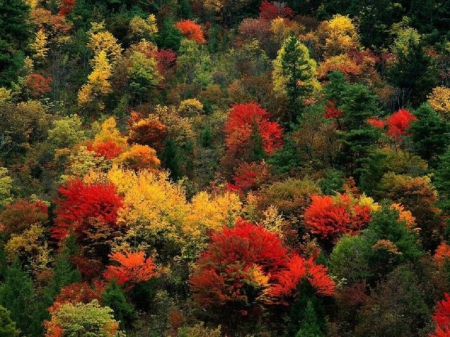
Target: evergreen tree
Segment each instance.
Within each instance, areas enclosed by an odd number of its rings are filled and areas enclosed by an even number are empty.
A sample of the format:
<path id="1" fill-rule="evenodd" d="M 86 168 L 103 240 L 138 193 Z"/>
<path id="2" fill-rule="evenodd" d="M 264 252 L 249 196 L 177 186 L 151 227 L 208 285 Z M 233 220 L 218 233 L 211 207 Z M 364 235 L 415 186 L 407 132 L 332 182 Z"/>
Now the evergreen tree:
<path id="1" fill-rule="evenodd" d="M 340 154 L 340 163 L 349 176 L 353 176 L 358 183 L 362 171 L 361 170 L 369 156 L 373 151 L 376 143 L 381 136 L 380 130 L 367 123 L 368 118 L 379 116 L 381 112 L 378 105 L 378 98 L 367 86 L 359 84 L 347 86 L 342 94 L 342 105 L 338 107 L 343 111 L 343 116 L 340 121 L 341 125 L 341 129 L 340 133 L 342 142 L 342 148 Z"/>
<path id="2" fill-rule="evenodd" d="M 60 253 L 56 256 L 54 266 L 54 275 L 45 293 L 47 304 L 49 307 L 53 302 L 54 298 L 59 294 L 61 289 L 66 286 L 77 282 L 81 282 L 81 275 L 78 270 L 75 269 L 70 261 L 71 258 L 75 255 L 77 248 L 76 241 L 76 237 L 72 234 L 67 238 L 62 247 Z"/>
<path id="3" fill-rule="evenodd" d="M 406 48 L 400 48 L 396 50 L 397 61 L 389 71 L 388 76 L 390 83 L 397 87 L 400 93 L 398 99 L 398 108 L 404 107 L 410 104 L 414 107 L 416 107 L 427 98 L 426 97 L 437 83 L 437 73 L 430 56 L 426 54 L 423 44 L 415 42 L 411 37 L 406 43 Z"/>
<path id="4" fill-rule="evenodd" d="M 413 147 L 413 151 L 428 162 L 430 166 L 434 167 L 439 161 L 439 156 L 445 152 L 450 142 L 449 134 L 450 132 L 450 124 L 435 112 L 428 103 L 423 103 L 418 109 L 414 111 L 414 115 L 418 118 L 413 122 L 409 130 L 412 134 Z"/>
<path id="5" fill-rule="evenodd" d="M 288 125 L 292 123 L 296 123 L 304 108 L 304 100 L 310 96 L 314 89 L 318 89 L 320 85 L 315 77 L 316 71 L 316 62 L 309 56 L 309 52 L 306 46 L 301 43 L 294 34 L 291 34 L 284 42 L 274 62 L 274 69 L 273 74 L 274 90 L 279 93 L 284 94 L 288 97 L 289 105 L 287 115 L 284 122 Z"/>
<path id="6" fill-rule="evenodd" d="M 324 336 L 327 330 L 326 327 L 326 322 L 324 302 L 322 298 L 317 296 L 315 290 L 305 278 L 300 283 L 298 287 L 299 293 L 298 297 L 292 305 L 290 316 L 290 321 L 285 334 L 287 336 L 297 336 L 320 337 Z M 300 335 L 300 333 L 305 333 L 305 335 Z"/>
<path id="7" fill-rule="evenodd" d="M 17 326 L 25 336 L 37 336 L 42 335 L 42 315 L 38 311 L 32 280 L 22 269 L 17 258 L 10 267 L 8 267 L 5 273 L 6 274 L 4 283 L 0 287 L 0 305 L 10 311 L 11 319 L 16 322 Z"/>
<path id="8" fill-rule="evenodd" d="M 18 337 L 19 335 L 19 330 L 16 329 L 16 323 L 11 320 L 9 311 L 7 309 L 0 305 L 0 336 L 5 337 Z"/>
<path id="9" fill-rule="evenodd" d="M 11 85 L 11 83 L 17 79 L 17 71 L 23 66 L 23 62 L 25 58 L 24 52 L 28 50 L 28 45 L 32 36 L 29 16 L 30 8 L 23 0 L 1 0 L 0 5 L 0 87 L 4 86 L 7 87 Z"/>
<path id="10" fill-rule="evenodd" d="M 134 309 L 132 305 L 127 302 L 125 295 L 122 289 L 118 286 L 116 282 L 112 282 L 105 290 L 102 295 L 102 300 L 104 305 L 109 307 L 113 310 L 113 314 L 115 319 L 120 322 L 121 329 L 124 329 L 126 326 L 129 327 L 134 319 Z"/>
<path id="11" fill-rule="evenodd" d="M 161 154 L 161 161 L 164 167 L 170 171 L 170 176 L 173 180 L 177 180 L 181 178 L 182 174 L 180 166 L 180 158 L 179 147 L 175 140 L 168 138 L 164 141 L 164 148 Z"/>
<path id="12" fill-rule="evenodd" d="M 313 303 L 308 300 L 304 315 L 304 319 L 301 323 L 300 328 L 295 337 L 323 337 L 324 335 L 320 328 L 314 307 Z"/>

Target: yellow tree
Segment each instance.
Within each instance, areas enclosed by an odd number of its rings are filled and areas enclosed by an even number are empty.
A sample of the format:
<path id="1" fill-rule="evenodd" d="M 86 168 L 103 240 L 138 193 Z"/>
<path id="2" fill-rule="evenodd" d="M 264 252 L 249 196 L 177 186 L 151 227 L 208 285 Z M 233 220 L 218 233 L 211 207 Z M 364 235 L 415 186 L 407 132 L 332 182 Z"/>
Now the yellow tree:
<path id="1" fill-rule="evenodd" d="M 96 55 L 100 54 L 101 51 L 104 51 L 108 59 L 113 66 L 120 60 L 122 53 L 122 49 L 117 40 L 109 31 L 107 31 L 104 25 L 104 22 L 98 23 L 92 22 L 92 28 L 88 31 L 89 36 L 89 40 L 88 45 L 89 49 Z"/>
<path id="2" fill-rule="evenodd" d="M 80 105 L 85 106 L 90 103 L 97 103 L 97 107 L 101 110 L 105 109 L 101 98 L 112 92 L 110 80 L 112 73 L 111 69 L 111 65 L 108 60 L 106 53 L 103 49 L 99 54 L 94 57 L 93 62 L 93 70 L 88 77 L 88 82 L 84 85 L 83 85 L 78 93 L 78 101 Z"/>
<path id="3" fill-rule="evenodd" d="M 358 34 L 354 25 L 349 17 L 337 14 L 330 21 L 324 21 L 320 26 L 318 30 L 318 34 L 324 41 L 323 49 L 324 51 L 325 57 L 335 56 L 359 48 L 359 41 Z"/>
<path id="4" fill-rule="evenodd" d="M 444 87 L 445 86 L 440 86 L 433 89 L 431 94 L 428 97 L 428 101 L 431 107 L 445 119 L 448 120 L 450 119 L 450 88 Z"/>

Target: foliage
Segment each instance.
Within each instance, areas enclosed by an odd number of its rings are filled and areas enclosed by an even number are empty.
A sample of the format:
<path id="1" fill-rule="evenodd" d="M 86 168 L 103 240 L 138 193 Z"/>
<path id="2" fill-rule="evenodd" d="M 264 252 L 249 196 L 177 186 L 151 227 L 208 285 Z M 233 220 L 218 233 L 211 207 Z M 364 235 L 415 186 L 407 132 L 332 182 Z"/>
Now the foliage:
<path id="1" fill-rule="evenodd" d="M 8 169 L 4 167 L 0 167 L 0 206 L 3 206 L 7 204 L 11 201 L 12 201 L 11 195 L 12 179 L 7 173 L 8 173 Z"/>
<path id="2" fill-rule="evenodd" d="M 371 221 L 371 209 L 370 204 L 366 204 L 363 198 L 359 199 L 347 194 L 339 194 L 335 197 L 314 195 L 311 196 L 312 202 L 310 206 L 305 210 L 304 219 L 306 228 L 313 234 L 318 235 L 321 239 L 335 243 L 341 235 L 346 234 L 355 235 Z"/>
<path id="3" fill-rule="evenodd" d="M 2 306 L 0 306 L 0 334 L 5 337 L 18 337 L 20 332 L 20 331 L 16 329 L 16 323 L 11 320 L 9 311 L 5 308 Z"/>
<path id="4" fill-rule="evenodd" d="M 317 90 L 321 87 L 315 77 L 316 71 L 316 62 L 309 55 L 308 49 L 292 33 L 284 42 L 281 48 L 278 52 L 277 57 L 274 63 L 273 79 L 274 83 L 274 91 L 278 93 L 287 95 L 289 101 L 291 111 L 286 119 L 286 123 L 293 123 L 297 122 L 297 117 L 301 114 L 301 110 L 304 105 L 304 100 L 309 98 L 314 90 Z"/>
<path id="5" fill-rule="evenodd" d="M 104 276 L 108 281 L 115 281 L 119 285 L 123 285 L 128 282 L 132 284 L 132 285 L 140 282 L 144 282 L 149 280 L 157 275 L 155 271 L 156 266 L 154 264 L 151 258 L 145 258 L 145 252 L 141 251 L 136 253 L 125 251 L 123 253 L 117 252 L 110 254 L 110 259 L 119 264 L 118 266 L 112 265 L 108 266 L 107 270 L 105 271 Z"/>
<path id="6" fill-rule="evenodd" d="M 326 268 L 320 265 L 316 265 L 311 259 L 307 260 L 297 255 L 290 257 L 280 238 L 275 234 L 268 231 L 260 226 L 239 220 L 233 229 L 224 228 L 222 232 L 217 232 L 212 235 L 210 244 L 206 251 L 201 255 L 194 272 L 190 279 L 190 284 L 194 300 L 203 307 L 213 309 L 218 313 L 224 310 L 222 315 L 230 315 L 226 308 L 233 307 L 236 311 L 236 319 L 242 319 L 242 315 L 253 315 L 257 314 L 256 308 L 261 304 L 282 301 L 286 298 L 297 295 L 297 285 L 305 277 L 319 295 L 328 296 L 334 294 L 334 283 L 326 273 Z"/>
<path id="7" fill-rule="evenodd" d="M 94 335 L 104 337 L 112 337 L 117 336 L 119 323 L 113 319 L 112 309 L 108 307 L 101 307 L 96 299 L 87 304 L 81 303 L 71 304 L 73 303 L 67 303 L 62 306 L 52 314 L 51 321 L 46 322 L 46 336 L 49 337 L 65 336 L 66 335 L 70 336 L 74 335 L 85 336 L 90 336 Z"/>
<path id="8" fill-rule="evenodd" d="M 224 127 L 224 131 L 226 135 L 225 141 L 226 153 L 223 162 L 240 162 L 245 160 L 256 161 L 270 155 L 282 145 L 282 130 L 278 123 L 269 121 L 269 113 L 264 109 L 255 103 L 248 103 L 246 104 L 235 104 L 232 108 L 228 119 Z"/>
<path id="9" fill-rule="evenodd" d="M 177 21 L 176 26 L 180 31 L 187 39 L 192 40 L 199 44 L 203 44 L 207 42 L 206 41 L 203 35 L 203 33 L 200 26 L 192 21 L 190 20 L 182 20 L 178 22 Z"/>

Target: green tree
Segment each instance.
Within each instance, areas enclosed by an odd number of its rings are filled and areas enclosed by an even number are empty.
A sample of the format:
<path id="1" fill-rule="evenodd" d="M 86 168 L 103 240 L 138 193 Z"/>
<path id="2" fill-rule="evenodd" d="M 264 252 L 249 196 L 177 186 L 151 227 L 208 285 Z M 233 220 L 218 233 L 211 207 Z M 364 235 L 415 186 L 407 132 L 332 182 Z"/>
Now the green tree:
<path id="1" fill-rule="evenodd" d="M 11 319 L 16 322 L 17 326 L 25 336 L 38 336 L 42 334 L 41 320 L 42 314 L 38 312 L 36 300 L 32 281 L 26 272 L 23 271 L 19 263 L 18 259 L 16 259 L 11 266 L 6 269 L 4 283 L 0 285 L 0 305 L 10 311 Z"/>
<path id="2" fill-rule="evenodd" d="M 406 106 L 410 104 L 414 107 L 416 107 L 425 100 L 427 96 L 435 86 L 437 81 L 437 71 L 430 56 L 426 52 L 420 38 L 415 30 L 410 28 L 399 29 L 398 37 L 394 42 L 393 50 L 397 57 L 397 61 L 389 70 L 387 74 L 391 84 L 397 87 L 397 103 L 399 108 Z"/>
<path id="3" fill-rule="evenodd" d="M 101 337 L 113 337 L 118 336 L 118 322 L 114 320 L 112 308 L 106 307 L 101 307 L 96 299 L 87 304 L 81 303 L 71 304 L 73 303 L 64 303 L 57 311 L 53 313 L 51 321 L 46 324 L 47 330 L 48 332 L 58 328 L 62 330 L 64 336 L 76 337 L 88 337 L 92 336 Z"/>
<path id="4" fill-rule="evenodd" d="M 7 175 L 8 171 L 5 167 L 0 167 L 0 206 L 3 206 L 8 203 L 12 201 L 11 195 L 12 179 L 11 177 Z"/>
<path id="5" fill-rule="evenodd" d="M 16 323 L 11 320 L 9 311 L 7 309 L 0 305 L 0 336 L 5 337 L 18 337 L 20 332 L 20 331 L 16 329 Z"/>
<path id="6" fill-rule="evenodd" d="M 304 315 L 304 319 L 301 323 L 300 328 L 295 337 L 323 337 L 324 335 L 319 326 L 316 312 L 315 311 L 313 303 L 308 300 Z"/>
<path id="7" fill-rule="evenodd" d="M 120 326 L 123 330 L 126 326 L 129 327 L 135 318 L 133 306 L 128 302 L 122 289 L 118 286 L 116 282 L 110 283 L 102 294 L 102 300 L 104 305 L 109 307 L 113 310 L 113 314 L 115 319 L 120 322 Z"/>
<path id="8" fill-rule="evenodd" d="M 298 286 L 299 295 L 291 307 L 290 320 L 285 335 L 287 336 L 324 337 L 327 330 L 326 325 L 326 319 L 324 302 L 323 298 L 317 296 L 314 288 L 310 285 L 308 281 L 304 279 Z"/>
<path id="9" fill-rule="evenodd" d="M 273 63 L 274 69 L 273 73 L 274 91 L 282 95 L 286 95 L 289 101 L 289 105 L 287 115 L 284 122 L 288 125 L 291 123 L 296 123 L 304 108 L 304 100 L 309 97 L 315 89 L 319 89 L 320 85 L 315 77 L 316 71 L 316 62 L 309 56 L 309 52 L 306 46 L 302 44 L 294 34 L 291 34 L 284 42 L 281 48 L 278 52 L 276 60 Z"/>
<path id="10" fill-rule="evenodd" d="M 332 84 L 329 96 L 332 97 L 339 94 L 337 90 L 341 89 L 341 96 L 340 100 L 341 104 L 337 106 L 343 113 L 342 117 L 338 118 L 338 122 L 342 147 L 338 159 L 342 168 L 349 176 L 353 176 L 358 183 L 364 165 L 367 161 L 369 156 L 373 151 L 377 142 L 381 136 L 380 130 L 367 123 L 368 118 L 378 116 L 381 114 L 377 97 L 370 88 L 362 84 L 348 85 L 338 85 Z"/>
<path id="11" fill-rule="evenodd" d="M 0 11 L 1 15 L 0 24 L 0 87 L 4 86 L 9 87 L 11 83 L 17 79 L 17 71 L 22 67 L 25 58 L 24 51 L 26 51 L 32 35 L 29 15 L 30 11 L 30 7 L 22 0 L 2 0 L 0 3 Z"/>
<path id="12" fill-rule="evenodd" d="M 409 130 L 412 135 L 412 150 L 422 158 L 426 160 L 431 167 L 435 167 L 439 162 L 439 156 L 444 154 L 450 142 L 449 136 L 450 130 L 450 124 L 434 111 L 428 103 L 424 103 L 419 108 L 414 111 L 414 115 L 418 118 L 413 122 Z"/>

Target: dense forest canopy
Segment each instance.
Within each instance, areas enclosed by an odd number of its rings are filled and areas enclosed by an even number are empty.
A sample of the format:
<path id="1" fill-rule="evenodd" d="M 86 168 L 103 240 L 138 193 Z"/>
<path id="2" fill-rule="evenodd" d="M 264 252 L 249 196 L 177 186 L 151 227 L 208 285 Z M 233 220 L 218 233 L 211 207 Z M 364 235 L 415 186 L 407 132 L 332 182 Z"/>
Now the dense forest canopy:
<path id="1" fill-rule="evenodd" d="M 364 337 L 450 337 L 450 2 L 446 0 L 289 0 L 283 1 L 239 0 L 0 0 L 0 335 L 32 337 L 108 336 L 239 337 Z"/>

